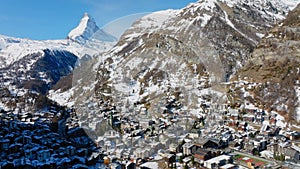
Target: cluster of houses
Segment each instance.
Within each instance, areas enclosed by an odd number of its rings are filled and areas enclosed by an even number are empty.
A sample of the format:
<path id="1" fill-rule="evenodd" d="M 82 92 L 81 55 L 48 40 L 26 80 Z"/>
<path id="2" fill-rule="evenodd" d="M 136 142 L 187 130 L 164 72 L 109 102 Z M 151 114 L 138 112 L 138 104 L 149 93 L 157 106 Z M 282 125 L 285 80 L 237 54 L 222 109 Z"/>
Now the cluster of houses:
<path id="1" fill-rule="evenodd" d="M 100 112 L 88 113 L 84 115 L 84 119 L 80 119 L 81 123 L 85 123 L 89 126 L 91 130 L 95 130 L 93 137 L 98 148 L 108 156 L 114 162 L 110 163 L 112 169 L 113 168 L 132 166 L 147 168 L 146 166 L 163 163 L 169 167 L 196 168 L 237 168 L 243 166 L 248 167 L 250 165 L 254 168 L 273 167 L 280 166 L 283 161 L 295 163 L 299 162 L 299 132 L 293 131 L 288 131 L 286 127 L 282 125 L 282 119 L 275 117 L 280 115 L 263 111 L 256 108 L 247 107 L 242 109 L 231 109 L 229 105 L 225 104 L 212 104 L 207 102 L 201 106 L 201 111 L 198 116 L 193 115 L 181 109 L 181 105 L 175 96 L 166 97 L 161 109 L 161 113 L 156 114 L 149 112 L 147 108 L 143 106 L 135 106 L 133 110 L 128 109 L 128 112 L 123 112 L 117 109 L 115 105 L 110 105 L 104 102 L 101 105 Z M 262 165 L 249 164 L 240 162 L 234 158 L 240 153 L 242 153 L 259 158 L 263 157 L 266 161 Z M 213 114 L 223 117 L 218 120 L 208 114 Z M 215 122 L 209 125 L 214 118 Z M 95 119 L 106 119 L 96 121 L 95 123 Z"/>
<path id="2" fill-rule="evenodd" d="M 150 112 L 143 104 L 135 105 L 133 109 L 128 108 L 125 112 L 117 109 L 118 106 L 106 104 L 106 102 L 99 105 L 106 105 L 100 109 L 101 113 L 89 114 L 89 119 L 106 119 L 106 121 L 98 121 L 94 130 L 101 128 L 106 130 L 95 138 L 97 146 L 101 148 L 104 153 L 114 162 L 110 163 L 110 168 L 162 168 L 163 164 L 169 168 L 244 168 L 278 168 L 291 164 L 292 166 L 299 165 L 299 137 L 300 133 L 296 131 L 290 131 L 283 121 L 279 114 L 267 112 L 248 105 L 241 109 L 231 109 L 229 105 L 223 104 L 211 103 L 210 99 L 202 98 L 207 101 L 202 104 L 197 115 L 191 113 L 187 110 L 183 111 L 180 103 L 175 96 L 171 95 L 165 97 L 163 102 L 157 110 L 157 113 Z M 240 154 L 248 155 L 242 159 L 258 158 L 262 158 L 262 162 L 258 164 L 247 162 L 240 162 L 237 158 Z M 221 116 L 221 118 L 217 118 L 213 116 Z"/>
<path id="3" fill-rule="evenodd" d="M 59 106 L 50 106 L 48 110 L 31 113 L 26 112 L 22 109 L 8 110 L 0 109 L 0 168 L 87 168 L 92 166 L 100 168 L 112 168 L 116 169 L 127 168 L 194 168 L 216 168 L 229 169 L 246 167 L 251 168 L 276 168 L 290 164 L 298 166 L 300 159 L 300 132 L 291 130 L 284 122 L 279 114 L 265 111 L 249 106 L 242 109 L 231 109 L 229 105 L 223 104 L 213 104 L 208 101 L 202 104 L 198 114 L 191 113 L 187 110 L 183 110 L 182 106 L 177 97 L 171 95 L 165 97 L 156 113 L 152 112 L 143 104 L 137 104 L 128 108 L 125 112 L 109 101 L 100 100 L 101 103 L 82 106 L 87 109 L 65 109 Z M 250 160 L 258 158 L 262 159 L 256 163 Z M 6 93 L 3 89 L 2 94 Z"/>
<path id="4" fill-rule="evenodd" d="M 69 110 L 65 110 L 58 106 L 51 106 L 49 110 L 44 112 L 40 112 L 32 114 L 19 111 L 6 111 L 2 109 L 0 112 L 1 119 L 0 120 L 0 168 L 70 168 L 87 168 L 90 166 L 96 165 L 95 161 L 91 154 L 98 151 L 93 141 L 86 135 L 84 131 L 71 122 L 67 120 L 70 114 L 74 113 Z"/>

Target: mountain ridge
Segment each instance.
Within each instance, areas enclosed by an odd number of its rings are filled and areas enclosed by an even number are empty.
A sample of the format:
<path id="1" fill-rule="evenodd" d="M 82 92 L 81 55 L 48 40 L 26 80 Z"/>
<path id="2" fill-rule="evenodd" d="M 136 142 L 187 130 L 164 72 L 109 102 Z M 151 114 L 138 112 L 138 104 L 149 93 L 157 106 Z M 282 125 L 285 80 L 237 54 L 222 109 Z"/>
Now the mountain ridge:
<path id="1" fill-rule="evenodd" d="M 267 30 L 277 23 L 277 20 L 282 20 L 288 10 L 288 6 L 277 3 L 278 9 L 273 11 L 274 5 L 269 1 L 256 1 L 264 3 L 266 8 L 262 9 L 254 3 L 254 4 L 247 1 L 233 1 L 236 3 L 230 3 L 231 8 L 228 5 L 228 1 L 209 1 L 203 0 L 191 4 L 180 10 L 169 10 L 157 12 L 146 16 L 135 22 L 123 35 L 117 45 L 113 48 L 111 53 L 116 54 L 124 48 L 130 50 L 129 44 L 135 40 L 139 42 L 139 36 L 143 36 L 144 33 L 149 34 L 151 33 L 166 34 L 174 38 L 187 43 L 197 49 L 197 43 L 195 46 L 194 44 L 196 37 L 201 38 L 208 38 L 211 43 L 224 52 L 220 52 L 222 63 L 229 77 L 235 70 L 231 70 L 230 65 L 234 68 L 242 64 L 246 58 L 250 53 Z M 223 50 L 224 46 L 219 46 L 220 39 L 216 39 L 216 28 L 210 28 L 206 25 L 215 21 L 217 23 L 224 22 L 228 30 L 232 28 L 236 35 L 233 35 L 246 40 L 238 42 L 243 44 L 237 44 L 236 48 L 240 49 L 234 52 L 239 56 L 238 62 L 234 61 L 232 54 Z M 219 31 L 218 36 L 222 38 L 223 41 L 230 39 L 219 27 Z M 248 47 L 250 49 L 245 51 L 245 47 L 238 47 L 239 45 Z M 160 15 L 164 15 L 157 20 L 154 19 Z M 220 10 L 217 15 L 215 10 Z M 227 48 L 229 50 L 234 46 L 231 46 Z M 228 64 L 226 60 L 227 60 L 231 60 Z M 203 31 L 197 32 L 199 29 Z M 246 13 L 250 11 L 253 13 Z"/>
<path id="2" fill-rule="evenodd" d="M 99 66 L 96 90 L 96 97 L 109 102 L 127 103 L 143 105 L 149 110 L 154 111 L 159 102 L 163 102 L 162 98 L 174 95 L 185 109 L 195 113 L 204 101 L 210 90 L 222 100 L 226 93 L 223 88 L 222 92 L 214 90 L 217 88 L 220 89 L 222 84 L 227 81 L 234 75 L 236 71 L 242 68 L 261 39 L 268 31 L 280 21 L 285 18 L 286 13 L 289 9 L 288 5 L 278 3 L 274 4 L 269 1 L 254 1 L 257 3 L 251 3 L 248 1 L 235 1 L 235 3 L 227 3 L 230 1 L 206 1 L 204 0 L 193 3 L 182 9 L 161 11 L 148 15 L 135 22 L 122 36 L 114 48 L 106 54 L 107 60 Z M 259 3 L 264 4 L 264 8 L 257 5 Z"/>

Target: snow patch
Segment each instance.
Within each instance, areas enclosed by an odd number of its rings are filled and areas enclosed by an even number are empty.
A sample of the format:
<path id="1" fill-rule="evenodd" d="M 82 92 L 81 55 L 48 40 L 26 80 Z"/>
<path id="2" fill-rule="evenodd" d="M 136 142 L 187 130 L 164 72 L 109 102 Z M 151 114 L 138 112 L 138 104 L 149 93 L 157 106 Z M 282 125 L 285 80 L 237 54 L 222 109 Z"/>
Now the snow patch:
<path id="1" fill-rule="evenodd" d="M 202 18 L 201 16 L 202 24 L 201 22 L 201 27 L 205 27 L 203 26 L 207 25 L 208 21 L 210 20 L 212 16 L 209 15 L 204 13 L 203 16 Z"/>
<path id="2" fill-rule="evenodd" d="M 298 107 L 296 109 L 296 119 L 299 123 L 300 121 L 300 87 L 295 87 L 295 91 L 298 99 L 297 103 Z"/>
<path id="3" fill-rule="evenodd" d="M 194 12 L 200 9 L 201 10 L 205 9 L 207 11 L 212 11 L 213 7 L 214 9 L 215 7 L 216 0 L 201 0 L 203 1 L 199 1 L 195 3 L 192 3 L 185 8 L 189 8 L 191 9 L 190 11 L 193 16 L 194 14 Z"/>
<path id="4" fill-rule="evenodd" d="M 260 33 L 256 33 L 256 34 L 259 38 L 263 38 L 264 36 L 264 34 Z"/>
<path id="5" fill-rule="evenodd" d="M 243 36 L 251 41 L 255 44 L 257 44 L 257 42 L 243 33 L 235 27 L 233 23 L 232 23 L 228 17 L 228 15 L 226 11 L 224 10 L 223 10 L 225 18 L 225 20 L 229 26 L 238 32 Z"/>
<path id="6" fill-rule="evenodd" d="M 48 98 L 50 98 L 50 99 L 55 101 L 61 105 L 68 106 L 68 107 L 72 107 L 74 104 L 74 102 L 70 101 L 72 96 L 73 96 L 73 90 L 68 90 L 65 92 L 60 92 L 60 89 L 57 91 L 50 90 L 49 93 Z"/>
<path id="7" fill-rule="evenodd" d="M 144 167 L 154 169 L 159 169 L 159 166 L 157 162 L 147 162 L 143 164 L 139 167 Z"/>

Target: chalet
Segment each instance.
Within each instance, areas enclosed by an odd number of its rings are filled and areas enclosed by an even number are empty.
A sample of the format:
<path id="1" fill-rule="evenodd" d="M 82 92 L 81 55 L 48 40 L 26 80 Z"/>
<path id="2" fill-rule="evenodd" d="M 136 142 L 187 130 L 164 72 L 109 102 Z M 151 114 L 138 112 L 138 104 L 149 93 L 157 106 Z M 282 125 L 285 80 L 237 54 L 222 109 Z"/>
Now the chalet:
<path id="1" fill-rule="evenodd" d="M 271 143 L 267 145 L 267 150 L 271 152 L 276 153 L 278 152 L 278 143 L 272 142 Z"/>
<path id="2" fill-rule="evenodd" d="M 9 139 L 0 139 L 0 150 L 3 151 L 7 151 L 9 148 L 9 143 L 10 143 Z"/>
<path id="3" fill-rule="evenodd" d="M 172 154 L 169 154 L 165 157 L 165 161 L 167 162 L 169 168 L 176 168 L 176 155 Z"/>
<path id="4" fill-rule="evenodd" d="M 243 115 L 243 121 L 248 122 L 254 122 L 255 118 L 255 116 L 251 114 L 247 114 Z"/>
<path id="5" fill-rule="evenodd" d="M 198 149 L 194 155 L 194 158 L 195 162 L 199 164 L 203 164 L 205 160 L 206 161 L 210 159 L 211 157 L 212 159 L 212 155 L 211 151 L 202 149 L 199 149 L 199 151 Z"/>
<path id="6" fill-rule="evenodd" d="M 226 143 L 224 143 L 224 141 L 220 139 L 210 138 L 211 139 L 206 139 L 201 143 L 199 143 L 199 146 L 202 148 L 206 149 L 208 148 L 217 149 L 221 148 L 226 147 Z"/>
<path id="7" fill-rule="evenodd" d="M 130 161 L 126 164 L 126 169 L 136 169 L 136 164 L 134 162 Z"/>
<path id="8" fill-rule="evenodd" d="M 239 141 L 241 140 L 233 140 L 235 141 L 231 141 L 228 146 L 229 148 L 237 150 L 241 149 L 243 146 L 243 140 Z"/>
<path id="9" fill-rule="evenodd" d="M 37 152 L 37 160 L 39 160 L 41 162 L 45 162 L 49 159 L 51 154 L 50 151 L 51 150 L 41 150 Z"/>
<path id="10" fill-rule="evenodd" d="M 287 147 L 285 149 L 285 154 L 283 154 L 287 157 L 285 158 L 291 159 L 297 161 L 299 161 L 300 159 L 300 147 L 293 145 L 289 147 Z"/>
<path id="11" fill-rule="evenodd" d="M 20 136 L 16 138 L 15 141 L 16 143 L 25 144 L 23 145 L 30 144 L 32 142 L 32 138 L 29 136 Z"/>
<path id="12" fill-rule="evenodd" d="M 26 158 L 31 160 L 36 159 L 37 159 L 37 153 L 40 149 L 42 147 L 39 146 L 35 146 L 37 147 L 33 147 L 29 149 L 26 149 L 25 152 L 25 156 Z"/>
<path id="13" fill-rule="evenodd" d="M 67 146 L 65 150 L 65 153 L 69 156 L 73 156 L 75 153 L 76 148 L 73 146 Z"/>
<path id="14" fill-rule="evenodd" d="M 9 151 L 11 154 L 18 153 L 22 153 L 22 150 L 21 152 L 23 145 L 24 144 L 14 143 L 16 144 L 11 144 L 9 147 Z"/>
<path id="15" fill-rule="evenodd" d="M 289 147 L 289 143 L 287 142 L 281 142 L 283 143 L 279 143 L 278 146 L 278 153 L 281 154 L 285 154 L 285 149 Z"/>
<path id="16" fill-rule="evenodd" d="M 150 156 L 150 153 L 148 149 L 145 149 L 137 148 L 135 152 L 134 153 L 135 157 L 144 159 L 145 158 Z"/>
<path id="17" fill-rule="evenodd" d="M 187 142 L 189 143 L 186 143 L 182 146 L 183 150 L 183 155 L 187 156 L 192 154 L 192 149 L 194 146 L 194 144 Z"/>
<path id="18" fill-rule="evenodd" d="M 288 133 L 288 135 L 287 135 L 290 140 L 294 141 L 295 140 L 299 140 L 300 138 L 300 132 L 297 132 L 293 131 L 295 132 Z"/>

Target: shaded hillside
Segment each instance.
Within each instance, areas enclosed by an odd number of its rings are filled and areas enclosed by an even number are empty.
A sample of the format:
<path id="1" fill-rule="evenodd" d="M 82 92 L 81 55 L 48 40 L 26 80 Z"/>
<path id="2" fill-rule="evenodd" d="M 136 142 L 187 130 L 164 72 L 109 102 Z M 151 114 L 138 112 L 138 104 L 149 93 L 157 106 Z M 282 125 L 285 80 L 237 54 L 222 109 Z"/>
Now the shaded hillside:
<path id="1" fill-rule="evenodd" d="M 236 77 L 232 80 L 244 80 L 252 82 L 252 87 L 246 86 L 238 88 L 234 87 L 233 98 L 239 98 L 241 102 L 244 98 L 245 99 L 259 106 L 265 107 L 270 110 L 275 110 L 283 113 L 291 120 L 297 119 L 297 115 L 299 103 L 299 95 L 297 96 L 299 92 L 300 69 L 300 17 L 300 5 L 298 5 L 287 17 L 284 21 L 277 26 L 271 29 L 267 35 L 262 40 L 252 54 L 251 59 L 245 67 L 237 73 Z M 251 95 L 246 97 L 245 96 L 244 88 L 247 88 Z"/>

